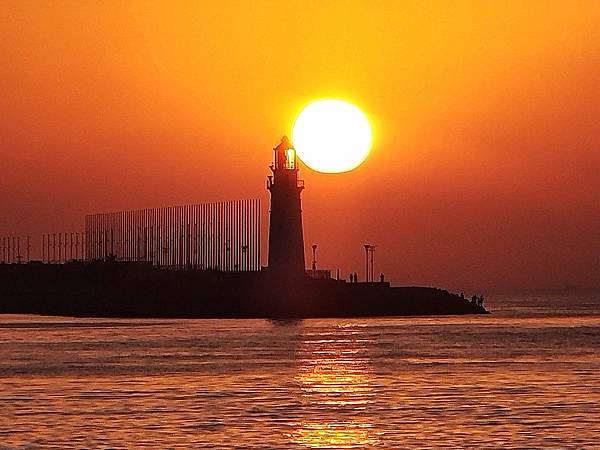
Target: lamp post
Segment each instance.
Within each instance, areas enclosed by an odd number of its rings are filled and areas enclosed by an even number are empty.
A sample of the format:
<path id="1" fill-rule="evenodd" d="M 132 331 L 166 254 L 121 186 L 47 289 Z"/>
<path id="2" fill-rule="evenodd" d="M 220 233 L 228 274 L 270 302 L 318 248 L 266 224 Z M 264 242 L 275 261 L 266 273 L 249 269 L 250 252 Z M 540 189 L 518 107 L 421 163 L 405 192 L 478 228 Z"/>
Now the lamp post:
<path id="1" fill-rule="evenodd" d="M 368 282 L 369 280 L 369 269 L 368 265 L 369 263 L 369 253 L 371 246 L 370 244 L 364 244 L 365 252 L 365 282 Z"/>
<path id="2" fill-rule="evenodd" d="M 369 251 L 370 249 L 371 259 L 371 282 L 374 282 L 374 269 L 373 271 L 374 263 L 374 254 L 376 246 L 377 245 L 371 245 Z"/>

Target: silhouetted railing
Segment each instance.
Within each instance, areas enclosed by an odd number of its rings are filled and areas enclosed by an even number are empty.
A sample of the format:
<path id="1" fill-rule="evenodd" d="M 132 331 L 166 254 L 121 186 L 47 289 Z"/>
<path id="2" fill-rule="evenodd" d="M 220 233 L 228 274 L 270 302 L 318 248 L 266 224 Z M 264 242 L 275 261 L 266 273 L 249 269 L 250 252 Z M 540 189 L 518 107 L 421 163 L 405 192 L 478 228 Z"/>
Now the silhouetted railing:
<path id="1" fill-rule="evenodd" d="M 172 207 L 87 215 L 85 219 L 85 257 L 89 260 L 105 260 L 113 257 L 121 261 L 145 261 L 162 268 L 235 271 L 240 270 L 248 271 L 260 270 L 260 199 L 255 199 L 215 203 L 188 205 Z"/>
<path id="2" fill-rule="evenodd" d="M 18 236 L 6 236 L 0 238 L 0 263 L 10 263 L 8 264 L 26 262 L 30 261 L 31 238 L 28 236 L 24 237 Z"/>
<path id="3" fill-rule="evenodd" d="M 69 261 L 86 259 L 85 252 L 85 234 L 81 232 L 72 232 L 68 233 L 46 233 L 42 235 L 42 242 L 41 246 L 42 252 L 42 261 L 48 263 L 54 264 Z"/>

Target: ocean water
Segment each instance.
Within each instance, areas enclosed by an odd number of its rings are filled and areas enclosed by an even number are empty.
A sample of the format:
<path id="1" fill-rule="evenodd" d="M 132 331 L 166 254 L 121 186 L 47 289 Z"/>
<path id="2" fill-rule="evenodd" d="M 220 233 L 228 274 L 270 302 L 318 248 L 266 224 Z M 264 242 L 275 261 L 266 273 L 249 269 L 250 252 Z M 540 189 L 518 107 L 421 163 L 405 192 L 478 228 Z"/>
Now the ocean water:
<path id="1" fill-rule="evenodd" d="M 238 448 L 242 449 L 389 448 L 600 448 L 600 294 L 561 296 L 508 296 L 489 299 L 492 316 L 304 320 L 297 322 L 274 322 L 263 320 L 125 320 L 48 318 L 33 316 L 0 316 L 0 449 L 75 448 Z"/>

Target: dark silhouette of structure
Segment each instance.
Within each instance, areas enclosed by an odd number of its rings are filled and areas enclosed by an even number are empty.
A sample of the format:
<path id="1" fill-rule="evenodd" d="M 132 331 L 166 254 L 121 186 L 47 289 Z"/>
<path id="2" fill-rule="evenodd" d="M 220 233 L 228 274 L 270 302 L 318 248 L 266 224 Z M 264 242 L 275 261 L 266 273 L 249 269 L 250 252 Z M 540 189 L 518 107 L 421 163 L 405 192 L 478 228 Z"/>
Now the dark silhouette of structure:
<path id="1" fill-rule="evenodd" d="M 87 216 L 85 233 L 44 234 L 42 249 L 44 261 L 31 261 L 23 265 L 20 254 L 20 240 L 13 237 L 2 239 L 0 270 L 0 313 L 9 313 L 107 317 L 158 317 L 291 318 L 463 314 L 486 313 L 482 297 L 467 298 L 440 289 L 425 287 L 391 287 L 380 274 L 380 283 L 373 283 L 373 244 L 365 245 L 365 283 L 359 283 L 357 273 L 350 274 L 350 282 L 331 278 L 330 270 L 317 270 L 315 244 L 311 270 L 306 270 L 300 197 L 305 184 L 299 179 L 296 153 L 285 136 L 274 150 L 274 161 L 266 184 L 271 195 L 268 270 L 260 270 L 260 206 L 257 200 L 249 200 L 93 215 Z M 369 283 L 369 253 L 371 257 L 371 274 Z"/>
<path id="2" fill-rule="evenodd" d="M 60 264 L 69 261 L 86 260 L 86 246 L 88 234 L 84 232 L 72 232 L 66 233 L 46 233 L 42 235 L 41 244 L 41 251 L 42 261 L 49 264 Z M 111 232 L 110 236 L 114 236 Z"/>
<path id="3" fill-rule="evenodd" d="M 332 279 L 296 279 L 292 285 L 288 283 L 274 283 L 270 272 L 198 270 L 175 270 L 154 268 L 151 263 L 109 260 L 103 261 L 88 261 L 47 264 L 32 262 L 25 264 L 0 264 L 0 313 L 92 317 L 263 318 L 361 317 L 384 316 L 477 314 L 486 312 L 482 306 L 441 289 L 426 287 L 392 287 L 387 283 L 349 283 Z"/>
<path id="4" fill-rule="evenodd" d="M 172 207 L 87 215 L 85 219 L 85 260 L 105 260 L 111 256 L 120 261 L 150 262 L 155 267 L 174 269 L 179 270 L 189 268 L 204 270 L 212 269 L 226 271 L 246 270 L 255 271 L 260 270 L 260 199 L 249 199 L 245 200 L 186 205 Z"/>
<path id="5" fill-rule="evenodd" d="M 291 278 L 304 276 L 306 268 L 305 263 L 301 205 L 301 193 L 304 188 L 304 182 L 298 178 L 298 168 L 296 152 L 285 135 L 279 145 L 274 148 L 274 162 L 270 167 L 272 174 L 268 176 L 267 187 L 271 195 L 269 237 L 269 247 L 268 264 L 270 272 L 276 272 L 280 277 Z"/>
<path id="6" fill-rule="evenodd" d="M 374 253 L 377 246 L 373 244 L 364 244 L 365 254 L 365 282 L 374 282 Z M 370 272 L 369 269 L 369 261 L 370 263 Z"/>
<path id="7" fill-rule="evenodd" d="M 29 262 L 31 258 L 30 256 L 31 246 L 31 237 L 29 236 L 23 237 L 24 247 L 22 250 L 21 246 L 21 236 L 9 236 L 0 238 L 0 263 L 11 264 L 18 264 L 24 262 Z M 21 253 L 24 249 L 25 254 Z"/>

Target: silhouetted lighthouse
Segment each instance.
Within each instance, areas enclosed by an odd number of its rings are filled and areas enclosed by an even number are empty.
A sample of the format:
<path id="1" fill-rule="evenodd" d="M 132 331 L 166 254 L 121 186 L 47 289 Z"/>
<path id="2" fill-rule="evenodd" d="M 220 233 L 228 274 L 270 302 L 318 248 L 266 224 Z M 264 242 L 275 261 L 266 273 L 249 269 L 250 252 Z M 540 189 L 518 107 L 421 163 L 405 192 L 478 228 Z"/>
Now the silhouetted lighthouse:
<path id="1" fill-rule="evenodd" d="M 285 135 L 279 145 L 274 148 L 274 162 L 269 166 L 273 174 L 268 176 L 267 187 L 271 194 L 269 240 L 269 258 L 268 262 L 269 270 L 285 276 L 303 276 L 305 272 L 305 262 L 301 208 L 301 193 L 304 188 L 303 181 L 298 179 L 298 170 L 296 152 Z"/>

